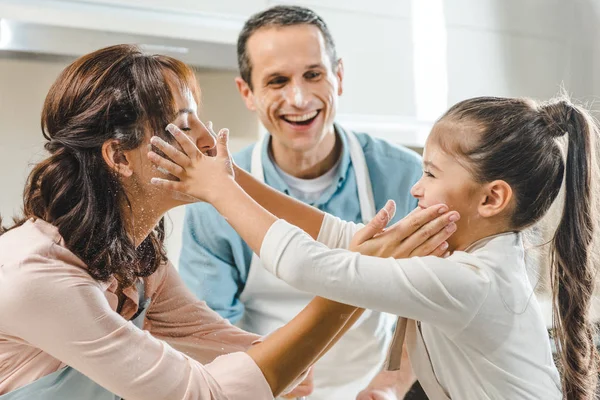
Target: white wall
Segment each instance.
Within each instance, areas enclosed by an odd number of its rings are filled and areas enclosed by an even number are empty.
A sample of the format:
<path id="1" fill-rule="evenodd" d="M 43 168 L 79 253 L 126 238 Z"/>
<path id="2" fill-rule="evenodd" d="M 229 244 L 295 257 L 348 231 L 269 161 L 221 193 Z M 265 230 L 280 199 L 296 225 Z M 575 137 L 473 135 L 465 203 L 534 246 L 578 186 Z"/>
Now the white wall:
<path id="1" fill-rule="evenodd" d="M 43 141 L 40 126 L 40 115 L 45 96 L 56 77 L 67 64 L 63 61 L 48 59 L 20 59 L 0 57 L 0 66 L 0 180 L 0 214 L 5 219 L 20 212 L 22 205 L 22 193 L 27 175 L 30 169 L 30 165 L 44 156 Z"/>
<path id="2" fill-rule="evenodd" d="M 600 57 L 599 0 L 370 0 L 307 0 L 301 1 L 231 0 L 227 2 L 180 0 L 170 2 L 127 0 L 130 7 L 148 6 L 160 9 L 201 12 L 206 19 L 213 15 L 221 21 L 230 13 L 237 22 L 263 6 L 279 3 L 306 5 L 321 14 L 332 30 L 340 54 L 345 62 L 345 92 L 340 103 L 339 116 L 348 126 L 412 145 L 422 144 L 430 123 L 446 106 L 475 95 L 525 96 L 547 98 L 557 93 L 561 84 L 576 97 L 589 101 L 600 94 Z M 26 58 L 0 57 L 0 153 L 1 179 L 0 214 L 6 217 L 19 210 L 23 185 L 31 161 L 40 156 L 41 142 L 39 115 L 44 97 L 51 83 L 67 61 Z M 202 115 L 220 127 L 230 127 L 236 149 L 257 136 L 258 126 L 252 115 L 246 111 L 235 89 L 232 72 L 200 71 L 198 75 L 203 91 Z M 169 242 L 169 254 L 176 261 L 179 251 L 181 210 L 175 210 L 170 214 L 175 224 Z M 116 0 L 102 0 L 106 3 L 124 3 Z M 79 0 L 83 3 L 99 3 L 91 0 Z M 0 0 L 0 5 L 11 2 Z"/>
<path id="3" fill-rule="evenodd" d="M 540 99 L 547 99 L 557 94 L 563 85 L 576 99 L 589 100 L 600 93 L 600 49 L 597 45 L 599 14 L 590 11 L 594 6 L 600 10 L 599 0 L 380 0 L 373 1 L 305 0 L 299 1 L 271 0 L 269 4 L 298 4 L 313 8 L 326 20 L 333 34 L 345 67 L 345 91 L 340 101 L 339 119 L 351 127 L 368 131 L 386 138 L 415 146 L 423 143 L 431 123 L 449 106 L 465 98 L 482 95 L 511 96 L 528 96 Z"/>

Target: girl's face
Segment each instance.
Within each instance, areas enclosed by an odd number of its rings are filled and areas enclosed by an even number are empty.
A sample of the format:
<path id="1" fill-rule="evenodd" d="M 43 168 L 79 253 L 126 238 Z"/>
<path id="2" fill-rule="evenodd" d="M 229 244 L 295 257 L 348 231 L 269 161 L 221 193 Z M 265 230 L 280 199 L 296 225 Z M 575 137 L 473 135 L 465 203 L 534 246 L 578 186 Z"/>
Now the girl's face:
<path id="1" fill-rule="evenodd" d="M 461 217 L 457 224 L 457 230 L 448 240 L 450 250 L 463 250 L 471 241 L 471 235 L 480 218 L 478 209 L 483 193 L 483 186 L 475 181 L 471 173 L 457 161 L 456 157 L 449 154 L 443 150 L 439 143 L 439 138 L 443 135 L 452 134 L 449 126 L 441 122 L 435 125 L 426 143 L 423 155 L 423 174 L 421 178 L 411 189 L 411 193 L 418 201 L 418 207 L 423 208 L 441 203 L 446 204 L 450 210 L 458 211 Z"/>

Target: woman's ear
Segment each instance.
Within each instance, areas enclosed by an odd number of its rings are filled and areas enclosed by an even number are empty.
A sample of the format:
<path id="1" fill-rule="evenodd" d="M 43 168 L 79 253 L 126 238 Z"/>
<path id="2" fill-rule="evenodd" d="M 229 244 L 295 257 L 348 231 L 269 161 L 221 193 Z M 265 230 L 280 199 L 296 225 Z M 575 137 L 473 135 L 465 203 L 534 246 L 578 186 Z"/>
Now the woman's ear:
<path id="1" fill-rule="evenodd" d="M 478 212 L 482 217 L 487 218 L 497 215 L 504 211 L 509 205 L 512 199 L 512 189 L 508 183 L 502 180 L 497 180 L 486 184 L 481 202 L 478 206 Z"/>
<path id="2" fill-rule="evenodd" d="M 131 164 L 128 159 L 128 154 L 120 149 L 120 142 L 115 139 L 105 141 L 102 147 L 102 155 L 109 168 L 116 173 L 124 177 L 130 177 L 133 173 L 133 169 L 131 168 Z"/>

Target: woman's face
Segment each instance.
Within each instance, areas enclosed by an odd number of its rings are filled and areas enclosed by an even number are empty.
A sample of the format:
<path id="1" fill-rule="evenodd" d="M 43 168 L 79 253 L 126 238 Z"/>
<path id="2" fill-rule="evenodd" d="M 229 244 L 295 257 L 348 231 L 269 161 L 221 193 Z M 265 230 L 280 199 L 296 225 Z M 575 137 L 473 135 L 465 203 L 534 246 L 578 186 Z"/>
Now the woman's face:
<path id="1" fill-rule="evenodd" d="M 128 158 L 132 165 L 133 174 L 129 183 L 124 181 L 131 203 L 138 202 L 145 205 L 153 213 L 163 213 L 174 207 L 190 202 L 184 196 L 177 193 L 168 193 L 150 183 L 152 177 L 172 179 L 176 178 L 157 167 L 148 160 L 147 153 L 150 146 L 150 139 L 155 133 L 148 130 L 141 146 L 133 150 Z M 169 121 L 189 136 L 200 150 L 206 154 L 210 154 L 215 148 L 216 140 L 198 116 L 198 106 L 191 91 L 187 89 L 181 89 L 179 85 L 169 82 L 177 112 L 174 121 Z M 173 145 L 179 148 L 177 142 L 173 141 Z M 165 130 L 166 136 L 171 134 Z"/>

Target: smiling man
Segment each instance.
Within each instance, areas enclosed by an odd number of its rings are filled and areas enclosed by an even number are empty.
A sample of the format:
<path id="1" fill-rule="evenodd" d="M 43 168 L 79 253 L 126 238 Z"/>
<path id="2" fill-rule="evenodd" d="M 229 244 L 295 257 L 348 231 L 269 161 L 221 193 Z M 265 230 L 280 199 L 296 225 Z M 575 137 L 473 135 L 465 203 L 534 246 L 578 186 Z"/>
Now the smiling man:
<path id="1" fill-rule="evenodd" d="M 370 220 L 389 198 L 397 202 L 396 220 L 403 217 L 418 205 L 409 189 L 421 176 L 421 160 L 417 154 L 405 148 L 369 136 L 348 131 L 335 122 L 338 100 L 343 91 L 343 62 L 338 58 L 332 36 L 323 20 L 310 9 L 292 6 L 275 6 L 251 17 L 241 31 L 237 46 L 240 77 L 235 81 L 247 107 L 256 113 L 269 133 L 258 142 L 234 156 L 237 164 L 274 188 L 345 220 L 361 222 Z M 224 317 L 247 330 L 266 335 L 293 318 L 313 298 L 310 294 L 301 292 L 278 280 L 261 267 L 259 260 L 231 227 L 210 205 L 199 203 L 187 207 L 180 264 L 181 275 L 195 294 Z M 367 310 L 348 333 L 314 367 L 314 392 L 309 398 L 319 400 L 354 399 L 364 388 L 363 397 L 371 390 L 393 390 L 401 397 L 407 386 L 403 374 L 380 372 L 392 334 L 394 318 L 388 315 Z"/>

